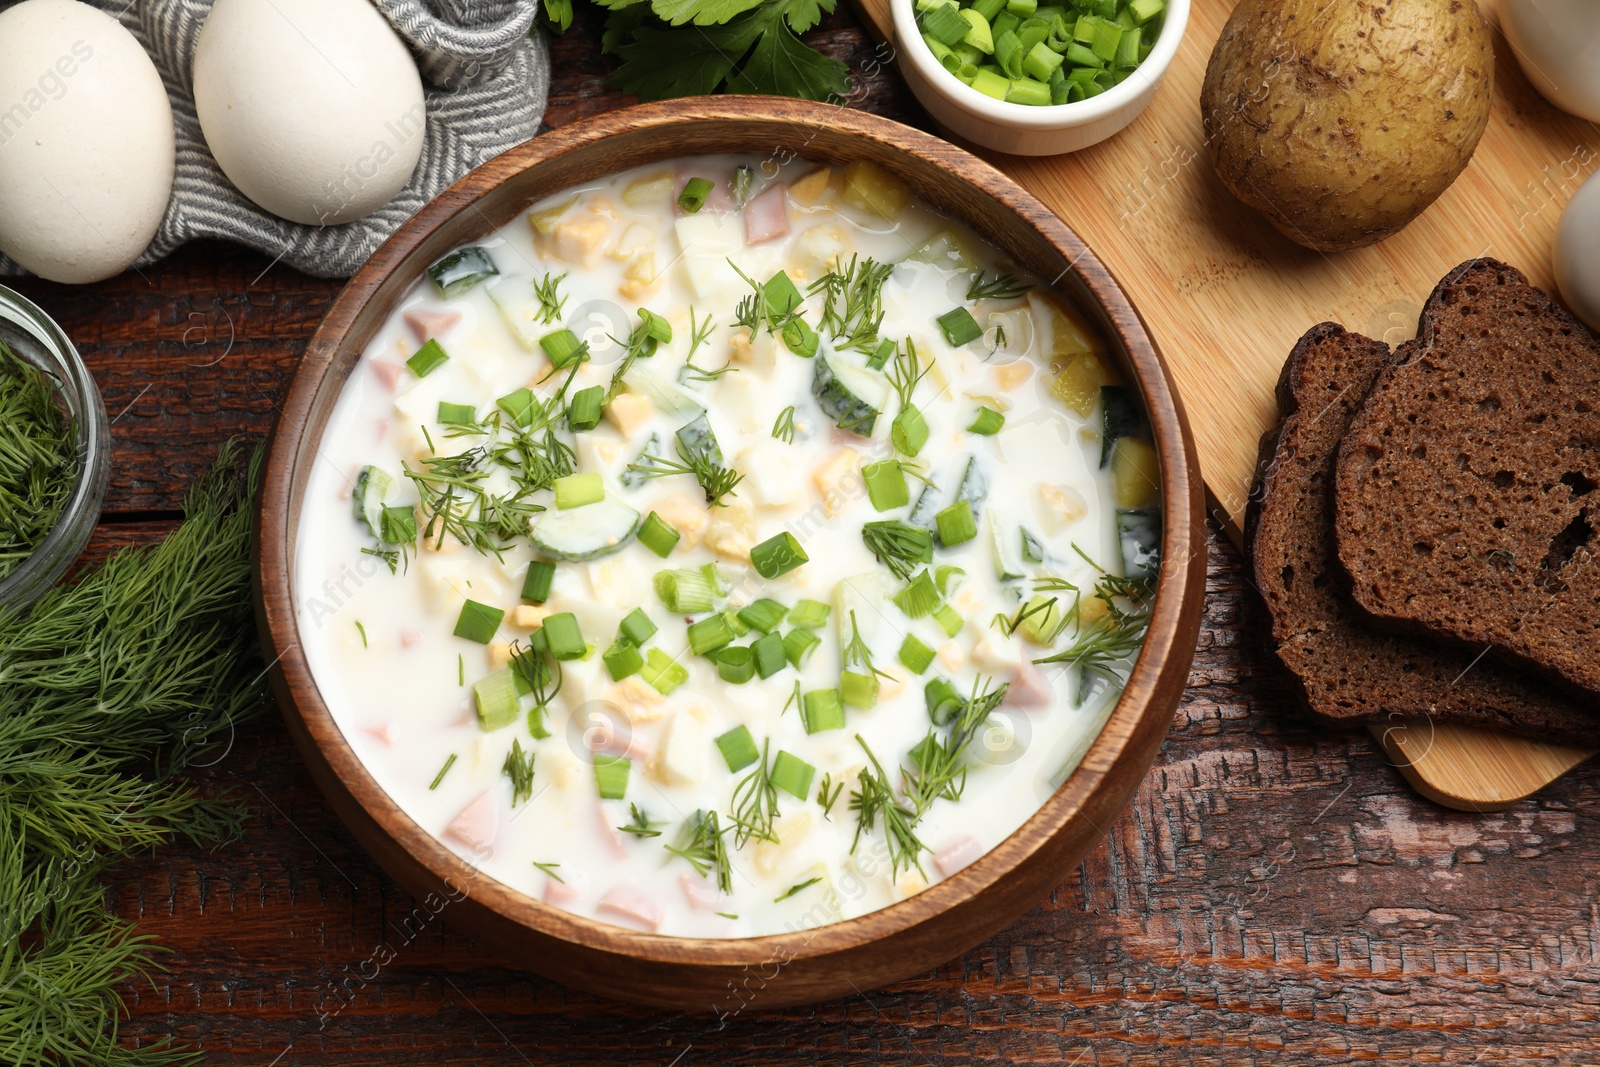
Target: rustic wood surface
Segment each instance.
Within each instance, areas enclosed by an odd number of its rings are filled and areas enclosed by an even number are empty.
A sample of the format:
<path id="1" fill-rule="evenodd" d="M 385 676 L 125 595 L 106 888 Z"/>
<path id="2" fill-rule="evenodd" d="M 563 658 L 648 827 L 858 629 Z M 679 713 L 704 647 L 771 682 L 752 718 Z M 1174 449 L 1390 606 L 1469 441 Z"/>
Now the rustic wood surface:
<path id="1" fill-rule="evenodd" d="M 1330 735 L 1304 723 L 1264 652 L 1264 631 L 1234 547 L 1213 533 L 1208 612 L 1188 693 L 1154 772 L 1098 850 L 1025 918 L 983 946 L 917 980 L 817 1007 L 709 1018 L 626 1007 L 527 976 L 397 889 L 330 816 L 274 716 L 243 729 L 204 779 L 245 796 L 255 813 L 242 842 L 214 854 L 178 846 L 121 869 L 112 894 L 117 910 L 168 946 L 167 972 L 129 988 L 129 1041 L 171 1033 L 204 1049 L 209 1064 L 861 1063 L 1245 1064 L 1283 1062 L 1595 1063 L 1600 1043 L 1600 842 L 1582 812 L 1600 812 L 1600 770 L 1587 763 L 1534 798 L 1489 816 L 1447 811 L 1416 796 L 1366 734 Z M 337 286 L 269 265 L 265 258 L 213 245 L 191 247 L 156 268 L 81 290 L 24 281 L 17 286 L 61 320 L 86 353 L 114 421 L 115 463 L 106 519 L 90 553 L 152 540 L 171 527 L 184 489 L 227 435 L 265 433 L 299 352 Z M 604 90 L 596 20 L 588 10 L 554 52 L 557 75 L 547 121 L 554 126 L 628 101 Z M 928 127 L 850 15 L 838 13 L 809 38 L 850 63 L 863 90 L 851 103 Z"/>

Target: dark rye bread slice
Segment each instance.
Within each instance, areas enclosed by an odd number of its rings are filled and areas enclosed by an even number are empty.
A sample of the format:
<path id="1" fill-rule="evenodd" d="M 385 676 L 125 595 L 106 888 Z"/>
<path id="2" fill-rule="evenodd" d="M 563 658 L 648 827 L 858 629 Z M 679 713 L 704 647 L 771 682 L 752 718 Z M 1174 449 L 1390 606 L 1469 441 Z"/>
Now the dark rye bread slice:
<path id="1" fill-rule="evenodd" d="M 1600 557 L 1595 539 L 1600 517 L 1600 346 L 1589 332 L 1513 267 L 1483 258 L 1463 264 L 1441 281 L 1424 306 L 1418 338 L 1399 347 L 1396 360 L 1375 385 L 1341 446 L 1336 485 L 1337 548 L 1359 606 L 1391 628 L 1446 636 L 1584 690 L 1591 703 L 1600 692 Z"/>
<path id="2" fill-rule="evenodd" d="M 1391 358 L 1388 346 L 1329 322 L 1313 327 L 1295 346 L 1276 389 L 1281 422 L 1262 439 L 1261 461 L 1246 523 L 1246 541 L 1258 587 L 1270 615 L 1276 654 L 1300 684 L 1311 711 L 1326 722 L 1350 726 L 1398 715 L 1427 715 L 1437 720 L 1486 726 L 1555 741 L 1592 743 L 1599 720 L 1537 681 L 1488 661 L 1474 664 L 1472 654 L 1455 646 L 1374 631 L 1351 600 L 1334 552 L 1332 485 L 1339 443 L 1365 395 Z"/>

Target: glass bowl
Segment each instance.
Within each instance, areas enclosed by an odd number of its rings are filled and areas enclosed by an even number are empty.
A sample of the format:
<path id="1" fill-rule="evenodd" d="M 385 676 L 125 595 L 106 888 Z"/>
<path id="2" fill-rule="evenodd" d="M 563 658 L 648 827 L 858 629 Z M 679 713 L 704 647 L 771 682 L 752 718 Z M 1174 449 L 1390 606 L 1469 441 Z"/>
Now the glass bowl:
<path id="1" fill-rule="evenodd" d="M 23 609 L 50 588 L 79 555 L 98 521 L 108 481 L 110 449 L 108 423 L 101 395 L 76 349 L 58 325 L 34 303 L 9 288 L 0 285 L 0 336 L 18 357 L 42 369 L 54 383 L 57 396 L 71 420 L 77 439 L 77 472 L 72 491 L 55 525 L 29 557 L 0 581 L 0 615 Z"/>

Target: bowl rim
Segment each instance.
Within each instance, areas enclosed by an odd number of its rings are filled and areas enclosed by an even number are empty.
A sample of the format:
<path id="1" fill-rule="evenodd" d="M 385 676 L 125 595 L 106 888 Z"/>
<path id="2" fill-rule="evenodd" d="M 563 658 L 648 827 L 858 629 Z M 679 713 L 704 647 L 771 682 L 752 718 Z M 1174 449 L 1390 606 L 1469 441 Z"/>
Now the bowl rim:
<path id="1" fill-rule="evenodd" d="M 1176 55 L 1187 27 L 1191 0 L 1169 0 L 1160 33 L 1149 56 L 1123 82 L 1094 97 L 1070 103 L 1035 106 L 995 100 L 969 88 L 935 60 L 916 29 L 913 0 L 889 0 L 897 56 L 915 66 L 919 75 L 940 98 L 968 114 L 1023 130 L 1039 131 L 1086 126 L 1112 117 L 1157 87 Z"/>
<path id="2" fill-rule="evenodd" d="M 307 346 L 275 424 L 256 520 L 256 600 L 258 622 L 283 714 L 303 726 L 314 775 L 319 759 L 392 846 L 446 887 L 474 879 L 471 897 L 500 917 L 533 932 L 606 957 L 665 965 L 734 969 L 849 953 L 921 927 L 992 888 L 1056 838 L 1097 799 L 1114 787 L 1113 772 L 1136 750 L 1166 679 L 1168 656 L 1178 655 L 1187 671 L 1203 584 L 1205 538 L 1195 538 L 1203 512 L 1193 445 L 1183 408 L 1146 326 L 1112 275 L 1062 220 L 995 167 L 936 137 L 877 115 L 828 104 L 772 97 L 719 96 L 667 101 L 609 111 L 538 136 L 476 169 L 421 209 L 378 249 L 335 299 Z M 812 928 L 747 938 L 709 939 L 642 932 L 565 911 L 482 873 L 414 821 L 389 797 L 353 752 L 320 696 L 299 645 L 292 584 L 291 477 L 306 443 L 305 426 L 327 375 L 348 355 L 340 342 L 375 287 L 401 268 L 434 232 L 474 209 L 478 199 L 525 171 L 613 136 L 701 122 L 780 126 L 803 137 L 807 128 L 825 124 L 835 133 L 877 143 L 950 175 L 1014 215 L 1065 258 L 1068 266 L 1049 283 L 1054 288 L 1070 273 L 1089 297 L 1144 398 L 1163 475 L 1163 558 L 1145 643 L 1117 702 L 1074 770 L 1020 826 L 976 861 L 909 898 L 870 913 Z M 476 188 L 491 168 L 498 176 L 494 184 Z M 945 207 L 955 217 L 972 217 L 958 208 Z M 411 265 L 420 279 L 425 262 Z"/>

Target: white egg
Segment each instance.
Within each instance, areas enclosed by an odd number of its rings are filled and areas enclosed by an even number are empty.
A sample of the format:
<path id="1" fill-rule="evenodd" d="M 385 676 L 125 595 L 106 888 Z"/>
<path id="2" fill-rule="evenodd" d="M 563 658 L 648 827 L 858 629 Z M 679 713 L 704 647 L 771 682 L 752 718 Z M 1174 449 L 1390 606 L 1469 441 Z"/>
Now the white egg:
<path id="1" fill-rule="evenodd" d="M 263 209 L 296 223 L 332 226 L 363 217 L 390 201 L 407 183 L 420 157 L 426 118 L 420 74 L 405 45 L 368 0 L 217 0 L 200 32 L 194 60 L 194 95 L 200 124 L 210 150 L 233 185 Z"/>
<path id="2" fill-rule="evenodd" d="M 1593 0 L 1502 0 L 1500 6 L 1501 26 L 1522 69 L 1536 89 L 1552 103 L 1576 116 L 1600 122 L 1600 4 Z"/>
<path id="3" fill-rule="evenodd" d="M 159 75 L 137 40 L 111 17 L 77 0 L 27 0 L 0 13 L 0 244 L 0 249 L 27 269 L 50 280 L 75 284 L 99 280 L 121 272 L 146 248 L 161 223 L 172 190 L 175 162 L 175 136 L 170 104 Z"/>
<path id="4" fill-rule="evenodd" d="M 1596 172 L 1578 189 L 1563 212 L 1557 232 L 1554 253 L 1554 272 L 1563 297 L 1575 314 L 1592 328 L 1600 332 L 1600 172 Z"/>

